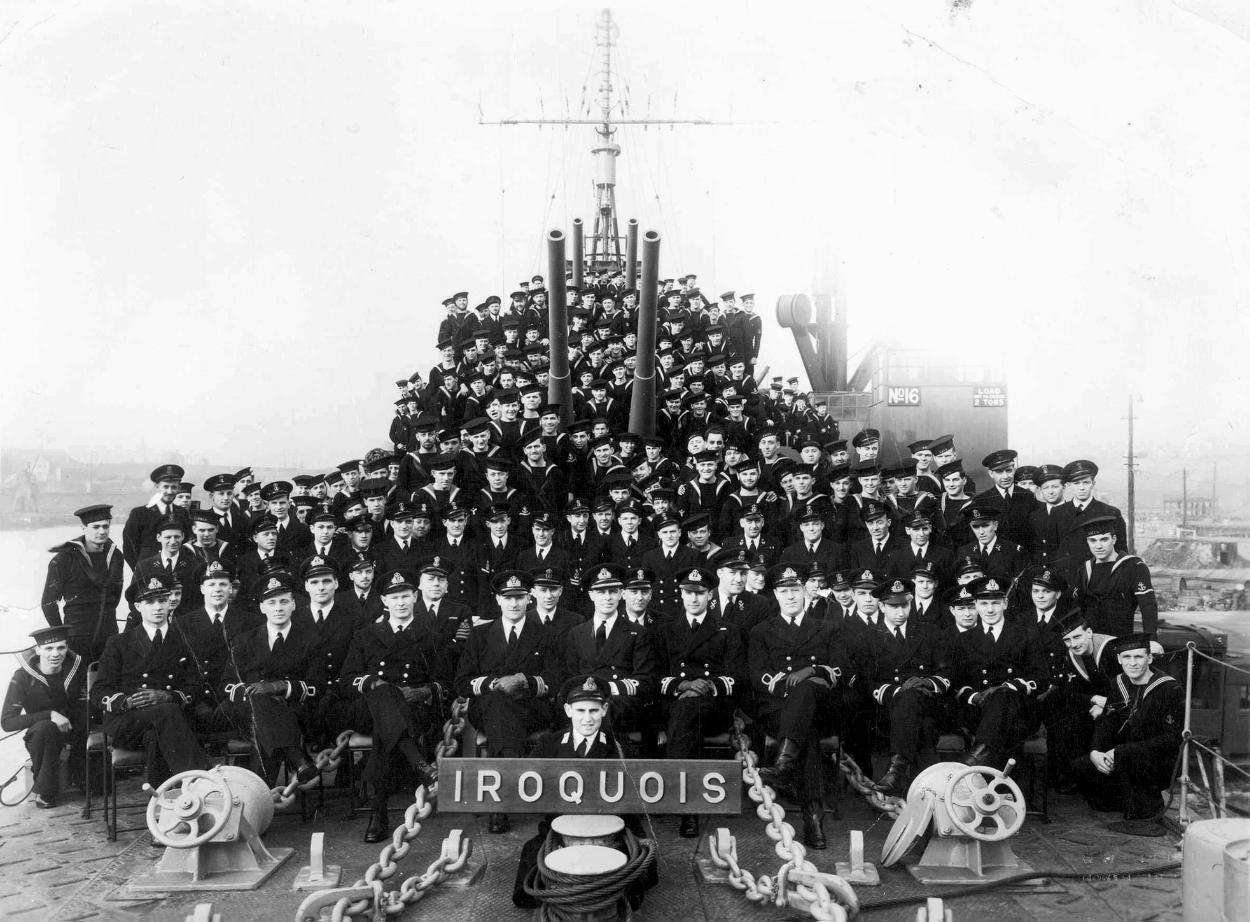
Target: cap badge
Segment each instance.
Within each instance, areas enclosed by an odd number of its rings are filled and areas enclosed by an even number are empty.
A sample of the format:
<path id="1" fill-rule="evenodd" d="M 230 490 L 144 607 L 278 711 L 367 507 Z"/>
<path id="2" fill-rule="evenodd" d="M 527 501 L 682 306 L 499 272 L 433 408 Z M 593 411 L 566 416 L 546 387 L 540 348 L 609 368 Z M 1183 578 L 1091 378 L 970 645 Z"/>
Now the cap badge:
<path id="1" fill-rule="evenodd" d="M 1000 588 L 996 580 L 990 579 L 986 584 L 986 590 L 997 592 Z"/>
<path id="2" fill-rule="evenodd" d="M 900 580 L 895 580 L 891 587 L 891 591 L 895 593 L 901 593 L 905 591 L 905 588 Z"/>
<path id="3" fill-rule="evenodd" d="M 514 575 L 509 577 L 506 583 L 506 588 L 521 588 L 522 584 L 520 579 Z"/>
<path id="4" fill-rule="evenodd" d="M 163 582 L 159 578 L 153 577 L 149 582 L 147 588 L 151 590 L 161 589 L 165 588 Z"/>
<path id="5" fill-rule="evenodd" d="M 861 575 L 861 580 L 870 581 L 874 578 L 871 570 L 864 570 Z"/>
<path id="6" fill-rule="evenodd" d="M 598 580 L 610 580 L 614 577 L 612 573 L 606 569 L 601 569 L 598 574 L 597 577 Z"/>
<path id="7" fill-rule="evenodd" d="M 432 561 L 434 567 L 441 568 L 441 559 L 439 556 L 435 556 Z"/>
<path id="8" fill-rule="evenodd" d="M 695 570 L 689 574 L 688 579 L 692 582 L 702 582 L 702 576 L 700 572 Z"/>
<path id="9" fill-rule="evenodd" d="M 1044 580 L 1051 580 L 1051 574 L 1049 570 L 1043 570 L 1040 577 Z"/>
<path id="10" fill-rule="evenodd" d="M 268 583 L 266 589 L 269 590 L 278 589 L 282 588 L 282 582 L 276 578 L 271 578 Z"/>
<path id="11" fill-rule="evenodd" d="M 326 564 L 325 559 L 318 555 L 313 557 L 310 563 L 311 566 L 316 567 L 325 566 Z"/>
<path id="12" fill-rule="evenodd" d="M 588 677 L 581 688 L 585 691 L 589 691 L 593 692 L 598 690 L 597 683 L 593 677 Z"/>
<path id="13" fill-rule="evenodd" d="M 405 579 L 402 573 L 396 572 L 392 577 L 389 584 L 393 586 L 401 584 L 405 582 Z"/>
<path id="14" fill-rule="evenodd" d="M 223 570 L 224 568 L 219 561 L 214 560 L 206 567 L 206 572 L 211 573 L 217 572 Z"/>
<path id="15" fill-rule="evenodd" d="M 798 574 L 793 568 L 786 568 L 782 574 L 782 579 L 792 579 L 797 578 Z"/>

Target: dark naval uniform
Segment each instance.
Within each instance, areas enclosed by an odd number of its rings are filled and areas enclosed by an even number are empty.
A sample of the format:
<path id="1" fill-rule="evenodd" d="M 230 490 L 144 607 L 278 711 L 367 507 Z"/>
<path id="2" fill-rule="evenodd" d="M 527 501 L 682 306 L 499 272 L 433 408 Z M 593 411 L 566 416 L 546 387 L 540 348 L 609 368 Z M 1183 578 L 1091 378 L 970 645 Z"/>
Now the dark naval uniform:
<path id="1" fill-rule="evenodd" d="M 1134 629 L 1134 615 L 1140 610 L 1143 632 L 1153 634 L 1157 630 L 1158 608 L 1148 567 L 1140 558 L 1133 555 L 1124 555 L 1111 562 L 1100 563 L 1087 559 L 1077 572 L 1076 596 L 1096 632 L 1119 636 L 1131 633 Z"/>
<path id="2" fill-rule="evenodd" d="M 337 733 L 352 725 L 355 707 L 354 696 L 340 682 L 348 651 L 357 631 L 370 623 L 371 619 L 353 591 L 337 593 L 332 606 L 319 606 L 316 611 L 307 603 L 300 604 L 292 620 L 307 624 L 311 637 L 310 672 L 320 673 L 316 694 L 308 704 L 310 733 L 319 744 L 332 745 Z"/>
<path id="3" fill-rule="evenodd" d="M 55 555 L 49 563 L 41 603 L 43 614 L 49 626 L 64 624 L 69 628 L 69 644 L 72 650 L 90 660 L 97 659 L 108 638 L 117 634 L 116 611 L 122 595 L 124 561 L 121 550 L 110 540 L 99 553 L 89 552 L 82 537 L 65 542 L 53 550 Z"/>
<path id="4" fill-rule="evenodd" d="M 185 710 L 201 691 L 202 681 L 190 650 L 178 631 L 168 624 L 159 628 L 160 643 L 149 637 L 143 623 L 132 623 L 120 634 L 110 638 L 101 657 L 99 675 L 92 689 L 92 703 L 105 710 L 104 731 L 118 746 L 129 749 L 148 749 L 149 782 L 156 786 L 172 775 L 186 770 L 207 768 L 208 760 L 185 716 Z M 127 697 L 143 690 L 166 691 L 173 697 L 172 701 L 139 708 L 128 708 Z"/>
<path id="5" fill-rule="evenodd" d="M 950 688 L 946 646 L 941 631 L 933 625 L 909 619 L 901 628 L 904 636 L 898 637 L 894 629 L 884 624 L 874 638 L 870 674 L 865 677 L 871 696 L 878 706 L 879 726 L 889 725 L 890 752 L 916 766 L 923 743 L 932 743 L 940 701 Z"/>
<path id="6" fill-rule="evenodd" d="M 569 629 L 564 638 L 564 675 L 571 680 L 593 676 L 607 686 L 611 696 L 609 713 L 613 715 L 617 728 L 631 728 L 636 724 L 644 703 L 656 693 L 656 663 L 651 645 L 642 629 L 623 614 L 616 614 L 602 639 L 597 637 L 599 625 L 594 617 Z"/>
<path id="7" fill-rule="evenodd" d="M 470 700 L 470 723 L 483 730 L 487 738 L 487 752 L 492 757 L 520 757 L 524 755 L 527 735 L 552 724 L 551 702 L 560 686 L 560 639 L 545 630 L 535 615 L 526 615 L 515 640 L 508 639 L 512 626 L 501 619 L 474 628 L 458 665 L 455 684 L 457 694 Z M 511 693 L 492 687 L 496 680 L 519 673 L 525 677 L 525 687 Z"/>
<path id="8" fill-rule="evenodd" d="M 729 726 L 739 694 L 745 689 L 746 663 L 742 637 L 737 627 L 726 623 L 714 613 L 704 612 L 693 631 L 687 614 L 677 615 L 651 628 L 659 675 L 659 692 L 667 713 L 667 757 L 672 758 L 701 758 L 704 736 L 721 732 Z M 685 682 L 704 678 L 710 685 L 710 691 L 703 693 L 681 688 Z"/>
<path id="9" fill-rule="evenodd" d="M 31 791 L 50 806 L 55 805 L 59 793 L 61 749 L 67 745 L 71 746 L 71 769 L 81 762 L 81 753 L 87 725 L 86 712 L 81 703 L 86 675 L 85 659 L 72 652 L 68 653 L 58 674 L 45 674 L 40 671 L 38 656 L 32 652 L 18 655 L 18 667 L 11 677 L 0 716 L 0 726 L 7 734 L 25 730 L 24 742 L 30 758 L 34 782 Z M 72 727 L 69 732 L 62 732 L 50 717 L 53 710 L 70 719 Z"/>
<path id="10" fill-rule="evenodd" d="M 1126 821 L 1153 818 L 1164 808 L 1161 792 L 1170 786 L 1184 723 L 1184 688 L 1167 674 L 1154 673 L 1147 685 L 1134 685 L 1122 674 L 1116 678 L 1106 711 L 1096 720 L 1091 748 L 1094 752 L 1114 751 L 1114 768 L 1109 776 L 1095 770 L 1087 755 L 1077 761 L 1079 784 L 1093 807 L 1099 810 L 1123 810 Z"/>

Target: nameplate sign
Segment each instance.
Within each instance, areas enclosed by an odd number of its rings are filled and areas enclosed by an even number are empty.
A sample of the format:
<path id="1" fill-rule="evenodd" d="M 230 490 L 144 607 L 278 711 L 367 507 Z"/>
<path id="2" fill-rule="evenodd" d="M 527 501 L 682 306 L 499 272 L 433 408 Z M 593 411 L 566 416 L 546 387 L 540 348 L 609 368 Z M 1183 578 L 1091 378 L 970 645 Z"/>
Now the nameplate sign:
<path id="1" fill-rule="evenodd" d="M 439 763 L 439 811 L 479 813 L 611 813 L 738 814 L 741 810 L 741 765 L 734 760 L 648 760 L 443 758 Z"/>

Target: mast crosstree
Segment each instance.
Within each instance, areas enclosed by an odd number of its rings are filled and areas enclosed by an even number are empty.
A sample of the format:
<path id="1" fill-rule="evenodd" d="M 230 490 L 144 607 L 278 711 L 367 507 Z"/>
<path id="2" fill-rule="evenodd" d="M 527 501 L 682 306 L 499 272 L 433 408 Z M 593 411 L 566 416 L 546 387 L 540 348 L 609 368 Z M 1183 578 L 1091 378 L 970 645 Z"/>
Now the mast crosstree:
<path id="1" fill-rule="evenodd" d="M 596 161 L 595 184 L 595 221 L 584 268 L 594 271 L 626 271 L 625 237 L 620 233 L 615 197 L 616 179 L 616 160 L 623 150 L 615 139 L 617 128 L 623 125 L 700 125 L 730 124 L 701 118 L 676 119 L 624 118 L 616 111 L 619 105 L 614 99 L 613 54 L 619 29 L 613 20 L 611 10 L 603 9 L 595 26 L 595 43 L 599 57 L 598 118 L 523 118 L 503 119 L 488 123 L 499 125 L 593 125 L 598 140 L 592 151 Z"/>

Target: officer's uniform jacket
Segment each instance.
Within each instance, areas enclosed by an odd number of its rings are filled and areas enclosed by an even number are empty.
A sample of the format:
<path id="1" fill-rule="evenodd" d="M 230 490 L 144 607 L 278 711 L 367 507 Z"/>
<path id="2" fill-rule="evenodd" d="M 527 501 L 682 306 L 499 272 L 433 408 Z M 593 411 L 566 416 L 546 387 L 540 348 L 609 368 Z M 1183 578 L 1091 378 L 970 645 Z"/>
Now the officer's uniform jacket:
<path id="1" fill-rule="evenodd" d="M 824 678 L 835 688 L 848 682 L 847 666 L 838 644 L 832 619 L 820 619 L 804 614 L 798 628 L 793 627 L 779 614 L 754 627 L 748 640 L 748 667 L 759 710 L 763 713 L 771 713 L 780 709 L 787 694 L 786 679 L 792 673 L 812 666 L 816 677 Z"/>
<path id="2" fill-rule="evenodd" d="M 485 563 L 480 542 L 467 535 L 462 536 L 458 546 L 452 546 L 447 536 L 443 535 L 434 542 L 433 553 L 448 569 L 448 587 L 447 598 L 470 605 L 477 604 L 480 597 Z"/>
<path id="3" fill-rule="evenodd" d="M 745 651 L 741 632 L 712 612 L 706 612 L 695 630 L 691 630 L 688 615 L 681 613 L 652 628 L 652 635 L 660 677 L 659 693 L 662 697 L 675 698 L 680 694 L 680 685 L 687 680 L 706 679 L 712 684 L 714 697 L 733 698 L 744 690 L 746 671 Z"/>
<path id="4" fill-rule="evenodd" d="M 1064 503 L 1050 505 L 1040 501 L 1029 515 L 1029 526 L 1032 544 L 1032 558 L 1035 564 L 1058 564 L 1064 529 L 1068 527 L 1069 514 L 1064 511 Z"/>
<path id="5" fill-rule="evenodd" d="M 820 564 L 827 574 L 845 568 L 846 556 L 844 547 L 836 544 L 827 538 L 822 538 L 816 543 L 815 552 L 809 551 L 806 541 L 800 540 L 786 547 L 780 554 L 778 564 L 800 564 L 809 568 L 815 564 Z"/>
<path id="6" fill-rule="evenodd" d="M 913 575 L 915 566 L 923 562 L 932 564 L 931 571 L 939 585 L 939 592 L 954 582 L 955 559 L 953 551 L 948 548 L 937 546 L 930 542 L 923 550 L 923 556 L 917 555 L 910 540 L 906 540 L 887 555 L 886 573 L 893 577 L 910 579 Z"/>
<path id="7" fill-rule="evenodd" d="M 531 616 L 537 619 L 541 628 L 556 640 L 561 650 L 563 650 L 564 638 L 568 630 L 586 620 L 582 614 L 559 605 L 548 619 L 544 620 L 533 603 L 527 611 L 527 616 Z"/>
<path id="8" fill-rule="evenodd" d="M 192 534 L 190 519 L 185 509 L 169 504 L 163 512 L 158 501 L 154 498 L 146 505 L 133 508 L 128 515 L 123 531 L 122 542 L 122 553 L 127 564 L 133 569 L 143 557 L 159 552 L 160 548 L 156 538 L 158 524 L 169 515 L 176 517 L 182 525 L 184 537 Z"/>
<path id="9" fill-rule="evenodd" d="M 960 560 L 969 558 L 983 567 L 987 576 L 992 576 L 1006 584 L 1017 578 L 1027 565 L 1027 559 L 1021 547 L 998 534 L 988 553 L 984 553 L 979 542 L 975 541 L 959 548 L 956 557 Z"/>
<path id="10" fill-rule="evenodd" d="M 667 558 L 664 548 L 657 546 L 653 546 L 642 554 L 640 565 L 652 570 L 654 574 L 652 606 L 663 615 L 676 615 L 683 611 L 680 589 L 678 585 L 679 574 L 689 571 L 696 563 L 695 556 L 689 547 L 679 544 L 672 552 L 672 559 Z"/>
<path id="11" fill-rule="evenodd" d="M 592 741 L 589 754 L 584 756 L 576 751 L 576 737 L 572 730 L 566 730 L 562 735 L 548 734 L 542 741 L 538 754 L 540 758 L 555 758 L 564 759 L 575 758 L 604 759 L 620 757 L 620 750 L 614 738 L 602 729 Z"/>
<path id="12" fill-rule="evenodd" d="M 595 621 L 593 617 L 569 629 L 564 638 L 564 672 L 565 677 L 582 679 L 593 676 L 607 683 L 611 694 L 643 698 L 651 697 L 656 689 L 656 663 L 653 650 L 643 628 L 633 623 L 625 615 L 617 613 L 602 649 L 596 650 Z"/>
<path id="13" fill-rule="evenodd" d="M 931 624 L 909 621 L 903 626 L 904 638 L 900 641 L 894 634 L 891 627 L 885 624 L 874 638 L 871 673 L 867 683 L 876 702 L 884 705 L 902 689 L 904 683 L 913 678 L 923 678 L 935 694 L 943 694 L 950 689 L 950 670 L 945 641 L 939 629 Z"/>
<path id="14" fill-rule="evenodd" d="M 420 559 L 425 555 L 420 542 L 413 537 L 409 537 L 407 550 L 402 547 L 398 538 L 391 534 L 371 547 L 377 566 L 377 576 L 396 570 L 403 570 L 410 573 L 415 573 Z"/>
<path id="15" fill-rule="evenodd" d="M 622 533 L 616 532 L 608 539 L 605 551 L 606 559 L 629 569 L 635 569 L 643 564 L 643 558 L 646 552 L 655 546 L 655 542 L 637 531 L 631 536 L 628 545 Z"/>
<path id="16" fill-rule="evenodd" d="M 179 631 L 171 623 L 163 626 L 164 637 L 160 651 L 155 649 L 142 624 L 137 622 L 128 625 L 122 633 L 109 638 L 100 660 L 100 670 L 92 691 L 92 701 L 109 713 L 120 713 L 124 708 L 124 699 L 133 693 L 143 690 L 167 691 L 173 694 L 175 702 L 185 706 L 200 692 L 203 680 L 198 671 L 194 656 Z"/>
<path id="17" fill-rule="evenodd" d="M 310 640 L 309 668 L 319 672 L 318 695 L 323 699 L 342 691 L 336 685 L 341 677 L 346 661 L 346 656 L 357 631 L 369 624 L 371 620 L 352 593 L 337 593 L 328 613 L 317 623 L 308 602 L 299 603 L 292 619 L 293 626 L 297 621 L 306 630 Z"/>
<path id="18" fill-rule="evenodd" d="M 231 654 L 219 692 L 227 699 L 236 703 L 244 701 L 246 688 L 250 683 L 265 681 L 286 681 L 289 687 L 285 697 L 290 704 L 305 703 L 325 690 L 326 673 L 322 663 L 318 659 L 317 638 L 311 624 L 293 617 L 281 649 L 275 651 L 270 648 L 267 624 L 262 624 L 235 638 L 231 646 Z"/>
<path id="19" fill-rule="evenodd" d="M 229 646 L 237 637 L 264 623 L 264 618 L 257 613 L 240 607 L 237 603 L 231 602 L 227 606 L 221 625 L 217 625 L 204 607 L 174 616 L 170 621 L 174 630 L 181 633 L 193 656 L 204 681 L 205 688 L 215 690 L 221 686 L 229 655 Z"/>
<path id="20" fill-rule="evenodd" d="M 540 698 L 552 695 L 559 689 L 561 680 L 560 665 L 561 656 L 560 639 L 543 628 L 536 616 L 527 614 L 523 620 L 515 648 L 509 651 L 507 638 L 511 627 L 503 618 L 474 628 L 458 665 L 455 682 L 456 693 L 463 697 L 479 697 L 491 690 L 491 683 L 496 679 L 520 673 L 524 675 L 527 686 L 526 697 Z"/>
<path id="21" fill-rule="evenodd" d="M 383 681 L 401 687 L 430 688 L 437 698 L 450 688 L 450 676 L 440 647 L 437 627 L 428 616 L 415 616 L 402 631 L 395 632 L 389 619 L 371 624 L 357 632 L 348 651 L 339 686 L 364 694 Z"/>
<path id="22" fill-rule="evenodd" d="M 175 581 L 182 587 L 183 593 L 179 608 L 180 613 L 194 609 L 200 596 L 196 577 L 199 565 L 199 560 L 184 547 L 180 548 L 171 574 L 165 567 L 160 553 L 142 558 L 134 569 L 130 586 L 128 590 L 132 598 L 136 587 L 147 585 L 154 575 L 159 574 L 163 579 Z"/>
<path id="23" fill-rule="evenodd" d="M 775 613 L 772 606 L 765 599 L 744 590 L 722 607 L 722 603 L 718 587 L 712 591 L 709 603 L 709 612 L 716 615 L 726 624 L 737 628 L 744 641 L 748 637 L 755 626 L 767 620 Z M 684 616 L 679 608 L 678 618 Z"/>
<path id="24" fill-rule="evenodd" d="M 953 638 L 954 683 L 957 687 L 957 699 L 966 705 L 973 695 L 1007 683 L 1026 696 L 1035 697 L 1045 692 L 1050 683 L 1046 661 L 1035 632 L 1004 620 L 1001 624 L 1001 633 L 997 642 L 991 642 L 983 624 Z"/>

